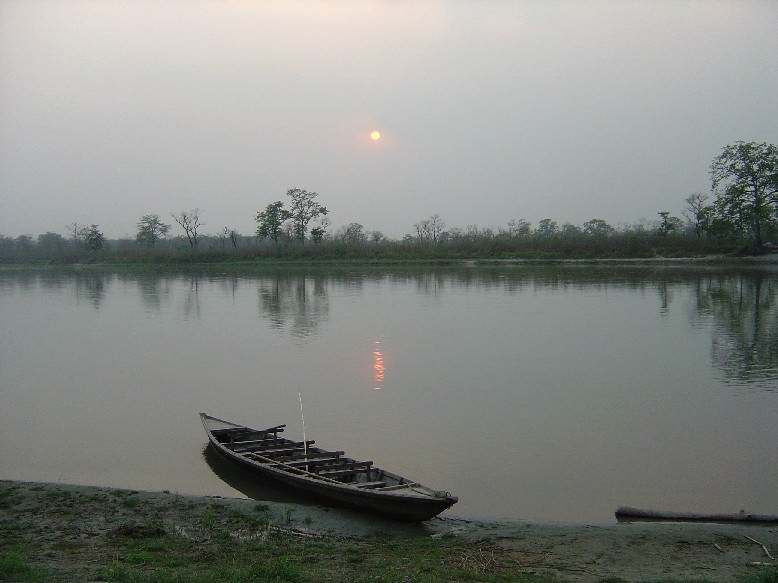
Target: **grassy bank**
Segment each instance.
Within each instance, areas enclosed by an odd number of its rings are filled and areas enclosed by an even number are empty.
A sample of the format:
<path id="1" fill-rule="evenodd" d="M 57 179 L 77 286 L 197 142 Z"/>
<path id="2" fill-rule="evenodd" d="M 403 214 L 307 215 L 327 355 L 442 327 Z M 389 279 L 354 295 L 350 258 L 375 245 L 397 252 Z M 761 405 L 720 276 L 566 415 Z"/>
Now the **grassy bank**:
<path id="1" fill-rule="evenodd" d="M 211 583 L 314 582 L 324 581 L 400 583 L 449 582 L 522 582 L 527 583 L 619 581 L 739 581 L 743 583 L 778 583 L 778 569 L 751 564 L 769 562 L 760 546 L 748 540 L 746 534 L 770 547 L 778 544 L 778 528 L 671 525 L 662 526 L 548 527 L 525 524 L 489 524 L 445 518 L 412 528 L 379 521 L 366 532 L 364 520 L 326 508 L 233 499 L 182 496 L 174 493 L 153 493 L 101 488 L 0 481 L 0 581 L 29 582 L 54 582 Z"/>
<path id="2" fill-rule="evenodd" d="M 234 583 L 332 581 L 547 581 L 526 573 L 507 574 L 492 544 L 485 543 L 477 549 L 453 537 L 422 537 L 398 538 L 389 533 L 363 538 L 318 535 L 293 526 L 297 522 L 310 525 L 311 518 L 294 516 L 298 508 L 277 508 L 257 501 L 237 505 L 221 499 L 195 499 L 167 493 L 155 496 L 126 490 L 66 488 L 2 483 L 0 505 L 3 520 L 0 524 L 0 581 L 70 581 Z"/>

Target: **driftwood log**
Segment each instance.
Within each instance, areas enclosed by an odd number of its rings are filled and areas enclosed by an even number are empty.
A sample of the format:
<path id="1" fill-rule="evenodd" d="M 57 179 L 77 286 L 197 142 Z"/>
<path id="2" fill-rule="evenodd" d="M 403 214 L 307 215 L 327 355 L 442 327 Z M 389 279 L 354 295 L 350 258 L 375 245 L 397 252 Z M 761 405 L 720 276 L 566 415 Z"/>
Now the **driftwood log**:
<path id="1" fill-rule="evenodd" d="M 684 522 L 751 523 L 773 524 L 778 522 L 778 515 L 753 514 L 742 511 L 730 514 L 704 514 L 684 512 L 673 512 L 652 510 L 621 506 L 615 512 L 616 519 L 621 522 L 642 521 L 667 521 Z"/>

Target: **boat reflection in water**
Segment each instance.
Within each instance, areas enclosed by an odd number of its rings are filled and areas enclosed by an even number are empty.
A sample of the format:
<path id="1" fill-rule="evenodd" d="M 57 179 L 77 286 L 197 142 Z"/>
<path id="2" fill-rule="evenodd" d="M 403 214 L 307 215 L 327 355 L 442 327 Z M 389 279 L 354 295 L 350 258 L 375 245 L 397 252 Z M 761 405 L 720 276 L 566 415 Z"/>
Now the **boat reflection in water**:
<path id="1" fill-rule="evenodd" d="M 232 462 L 219 455 L 209 443 L 203 450 L 203 456 L 207 464 L 215 475 L 237 491 L 252 499 L 266 501 L 286 503 L 295 503 L 308 502 L 299 496 L 290 495 L 285 489 L 275 486 L 271 480 L 258 480 L 255 474 L 244 469 Z"/>

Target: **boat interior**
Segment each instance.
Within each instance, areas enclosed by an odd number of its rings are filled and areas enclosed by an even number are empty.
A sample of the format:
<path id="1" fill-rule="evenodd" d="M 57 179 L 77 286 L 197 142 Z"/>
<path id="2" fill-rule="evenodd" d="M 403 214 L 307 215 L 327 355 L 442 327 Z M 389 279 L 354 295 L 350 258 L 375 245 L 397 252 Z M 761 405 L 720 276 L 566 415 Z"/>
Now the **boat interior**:
<path id="1" fill-rule="evenodd" d="M 362 461 L 347 457 L 343 451 L 331 451 L 315 447 L 315 440 L 295 441 L 278 436 L 284 431 L 285 425 L 279 425 L 263 430 L 257 430 L 245 427 L 224 427 L 211 429 L 211 433 L 219 443 L 238 455 L 280 471 L 333 483 L 350 485 L 362 489 L 386 491 L 400 490 L 420 486 L 401 477 L 374 466 L 372 461 Z"/>

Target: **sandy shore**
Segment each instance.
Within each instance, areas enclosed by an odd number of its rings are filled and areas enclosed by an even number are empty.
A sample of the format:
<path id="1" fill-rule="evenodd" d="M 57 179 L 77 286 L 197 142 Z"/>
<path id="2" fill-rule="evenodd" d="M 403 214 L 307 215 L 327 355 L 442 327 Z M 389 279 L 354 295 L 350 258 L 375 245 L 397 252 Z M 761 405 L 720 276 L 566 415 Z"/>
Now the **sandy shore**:
<path id="1" fill-rule="evenodd" d="M 423 537 L 466 542 L 476 558 L 481 548 L 488 548 L 489 560 L 503 569 L 536 574 L 554 580 L 588 583 L 610 578 L 631 582 L 664 580 L 728 582 L 741 580 L 760 569 L 752 563 L 776 564 L 768 555 L 778 556 L 778 525 L 762 526 L 730 524 L 634 523 L 605 526 L 555 526 L 513 522 L 496 523 L 439 518 L 417 525 L 403 524 L 369 517 L 345 510 L 287 503 L 267 503 L 271 527 L 292 537 L 317 536 L 332 539 L 362 539 Z M 0 481 L 0 527 L 6 532 L 22 523 L 45 566 L 68 571 L 67 561 L 83 561 L 100 550 L 116 529 L 150 516 L 164 524 L 165 531 L 185 536 L 202 524 L 204 511 L 217 505 L 235 516 L 255 512 L 258 501 L 242 499 L 182 496 L 168 492 L 142 492 L 83 486 Z M 84 547 L 83 552 L 57 553 L 65 540 L 72 550 Z"/>

